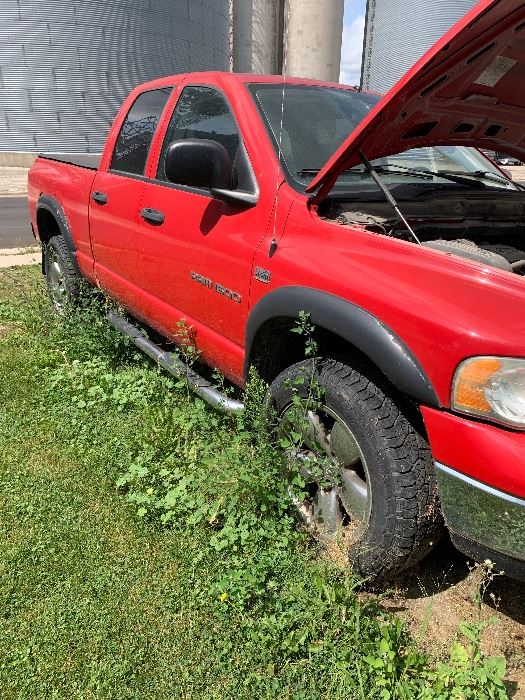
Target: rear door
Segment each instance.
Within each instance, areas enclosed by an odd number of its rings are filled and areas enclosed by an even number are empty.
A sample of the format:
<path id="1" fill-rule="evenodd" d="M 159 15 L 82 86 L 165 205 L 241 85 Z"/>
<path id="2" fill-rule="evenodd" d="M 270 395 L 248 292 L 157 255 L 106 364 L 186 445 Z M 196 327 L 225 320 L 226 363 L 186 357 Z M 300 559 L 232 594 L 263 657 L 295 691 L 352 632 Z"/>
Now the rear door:
<path id="1" fill-rule="evenodd" d="M 149 151 L 157 125 L 173 88 L 162 87 L 140 93 L 133 102 L 120 128 L 108 169 L 97 173 L 92 187 L 90 207 L 90 228 L 96 275 L 102 287 L 118 298 L 124 305 L 135 308 L 139 294 L 140 270 L 137 247 L 140 205 L 144 187 L 144 173 Z"/>

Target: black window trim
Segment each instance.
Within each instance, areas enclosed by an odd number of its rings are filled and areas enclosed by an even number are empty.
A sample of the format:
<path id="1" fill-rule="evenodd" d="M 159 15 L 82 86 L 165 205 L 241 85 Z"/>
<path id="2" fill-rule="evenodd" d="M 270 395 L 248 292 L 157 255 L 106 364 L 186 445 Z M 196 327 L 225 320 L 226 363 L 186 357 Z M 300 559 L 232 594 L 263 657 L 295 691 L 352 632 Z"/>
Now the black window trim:
<path id="1" fill-rule="evenodd" d="M 110 170 L 111 174 L 126 178 L 142 181 L 146 183 L 164 186 L 170 189 L 174 189 L 189 193 L 205 196 L 210 199 L 214 199 L 209 190 L 182 185 L 159 180 L 143 175 L 116 170 Z"/>

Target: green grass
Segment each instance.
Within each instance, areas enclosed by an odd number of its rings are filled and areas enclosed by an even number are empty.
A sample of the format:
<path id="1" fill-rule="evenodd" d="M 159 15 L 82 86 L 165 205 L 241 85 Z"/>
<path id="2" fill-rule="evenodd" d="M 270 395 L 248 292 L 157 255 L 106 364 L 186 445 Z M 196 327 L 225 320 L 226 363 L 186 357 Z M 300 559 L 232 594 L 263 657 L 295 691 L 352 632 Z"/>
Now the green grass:
<path id="1" fill-rule="evenodd" d="M 36 268 L 0 271 L 0 615 L 0 695 L 1 699 L 152 699 L 199 698 L 390 699 L 507 698 L 502 682 L 504 660 L 483 657 L 477 648 L 477 629 L 465 629 L 471 640 L 453 640 L 449 659 L 432 659 L 418 650 L 401 623 L 382 610 L 376 599 L 359 600 L 353 577 L 320 559 L 307 541 L 296 533 L 284 491 L 283 459 L 266 443 L 257 418 L 263 390 L 254 381 L 247 418 L 241 421 L 215 414 L 133 350 L 106 325 L 102 314 L 92 309 L 64 319 L 53 318 L 46 300 L 43 282 Z"/>

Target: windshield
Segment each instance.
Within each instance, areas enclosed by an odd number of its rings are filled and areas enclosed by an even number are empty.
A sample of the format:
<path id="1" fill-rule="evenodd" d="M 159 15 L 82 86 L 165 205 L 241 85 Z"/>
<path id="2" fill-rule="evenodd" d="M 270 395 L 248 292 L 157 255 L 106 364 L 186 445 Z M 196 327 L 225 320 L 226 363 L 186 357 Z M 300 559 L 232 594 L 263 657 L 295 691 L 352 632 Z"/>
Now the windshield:
<path id="1" fill-rule="evenodd" d="M 336 150 L 379 100 L 379 96 L 341 88 L 299 85 L 250 83 L 249 87 L 278 153 L 280 143 L 282 164 L 290 183 L 302 191 Z M 435 148 L 429 147 L 413 149 L 373 161 L 387 185 L 410 182 L 469 187 L 515 188 L 490 161 L 474 148 L 448 146 Z M 357 166 L 339 176 L 335 189 L 345 191 L 358 184 L 361 190 L 364 186 L 376 187 L 362 166 Z"/>

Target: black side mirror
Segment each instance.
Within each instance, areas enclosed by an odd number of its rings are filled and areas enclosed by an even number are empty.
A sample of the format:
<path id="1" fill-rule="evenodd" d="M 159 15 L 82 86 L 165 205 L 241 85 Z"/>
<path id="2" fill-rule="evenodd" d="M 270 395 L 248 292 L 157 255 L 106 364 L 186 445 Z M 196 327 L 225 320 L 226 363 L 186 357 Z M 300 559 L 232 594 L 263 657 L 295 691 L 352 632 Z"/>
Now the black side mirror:
<path id="1" fill-rule="evenodd" d="M 174 140 L 167 148 L 164 166 L 166 178 L 172 183 L 193 187 L 209 189 L 215 188 L 224 189 L 230 189 L 232 184 L 232 164 L 227 150 L 216 141 L 203 139 Z"/>

